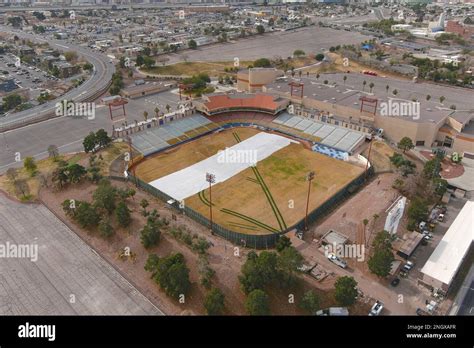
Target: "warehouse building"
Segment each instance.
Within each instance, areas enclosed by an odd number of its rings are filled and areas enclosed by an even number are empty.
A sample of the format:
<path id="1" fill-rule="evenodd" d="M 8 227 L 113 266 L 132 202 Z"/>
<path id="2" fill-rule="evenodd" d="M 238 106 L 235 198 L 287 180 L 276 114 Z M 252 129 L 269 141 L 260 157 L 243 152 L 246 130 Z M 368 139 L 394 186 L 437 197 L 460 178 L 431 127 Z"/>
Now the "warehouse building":
<path id="1" fill-rule="evenodd" d="M 421 270 L 419 282 L 433 289 L 440 289 L 445 292 L 447 292 L 451 284 L 466 256 L 469 252 L 474 238 L 474 201 L 467 201 L 462 209 L 434 251 Z"/>

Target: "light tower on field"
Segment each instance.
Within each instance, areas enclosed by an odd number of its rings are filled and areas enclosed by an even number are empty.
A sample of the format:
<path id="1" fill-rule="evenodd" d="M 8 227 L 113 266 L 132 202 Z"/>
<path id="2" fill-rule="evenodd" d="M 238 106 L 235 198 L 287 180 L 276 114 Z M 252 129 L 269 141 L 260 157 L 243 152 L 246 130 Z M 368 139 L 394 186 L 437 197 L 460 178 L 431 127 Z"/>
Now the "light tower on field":
<path id="1" fill-rule="evenodd" d="M 206 180 L 209 184 L 209 194 L 210 202 L 209 206 L 210 210 L 210 226 L 211 232 L 213 235 L 213 225 L 212 206 L 212 190 L 211 188 L 213 183 L 215 183 L 215 174 L 210 173 L 206 173 Z"/>
<path id="2" fill-rule="evenodd" d="M 306 177 L 306 181 L 308 181 L 308 191 L 306 207 L 305 220 L 305 231 L 307 231 L 309 230 L 308 219 L 309 199 L 310 197 L 311 183 L 315 176 L 315 172 L 313 171 L 312 171 L 308 173 Z"/>

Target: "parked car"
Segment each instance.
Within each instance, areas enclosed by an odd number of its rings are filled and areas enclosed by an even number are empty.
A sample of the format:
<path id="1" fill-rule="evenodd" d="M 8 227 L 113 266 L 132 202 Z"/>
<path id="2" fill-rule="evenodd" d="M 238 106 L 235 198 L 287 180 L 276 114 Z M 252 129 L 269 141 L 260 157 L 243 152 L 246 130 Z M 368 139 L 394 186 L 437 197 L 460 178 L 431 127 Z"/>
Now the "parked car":
<path id="1" fill-rule="evenodd" d="M 369 313 L 369 316 L 379 316 L 382 311 L 384 307 L 382 302 L 381 302 L 377 300 L 373 306 L 372 307 Z"/>
<path id="2" fill-rule="evenodd" d="M 445 215 L 441 213 L 440 215 L 439 213 L 437 220 L 441 222 L 445 221 L 444 220 Z"/>
<path id="3" fill-rule="evenodd" d="M 327 256 L 327 257 L 329 260 L 337 265 L 342 268 L 346 268 L 347 267 L 347 263 L 343 260 L 339 258 L 333 253 L 329 253 Z"/>
<path id="4" fill-rule="evenodd" d="M 394 287 L 398 286 L 398 285 L 400 281 L 400 280 L 399 278 L 395 278 L 390 282 L 392 283 L 390 283 L 392 287 Z"/>
<path id="5" fill-rule="evenodd" d="M 407 261 L 405 265 L 404 265 L 402 270 L 406 272 L 409 272 L 414 266 L 414 262 L 410 261 Z"/>

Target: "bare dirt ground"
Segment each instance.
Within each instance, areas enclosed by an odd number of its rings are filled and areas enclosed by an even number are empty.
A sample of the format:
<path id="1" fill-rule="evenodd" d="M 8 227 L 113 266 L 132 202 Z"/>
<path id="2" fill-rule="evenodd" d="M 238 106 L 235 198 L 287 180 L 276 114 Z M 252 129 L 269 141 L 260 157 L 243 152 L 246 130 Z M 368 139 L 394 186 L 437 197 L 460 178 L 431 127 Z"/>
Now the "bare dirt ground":
<path id="1" fill-rule="evenodd" d="M 96 232 L 83 230 L 65 215 L 60 205 L 65 199 L 90 200 L 95 186 L 85 183 L 67 188 L 59 192 L 44 188 L 40 191 L 40 198 L 53 212 L 65 222 L 84 240 L 96 251 L 101 255 L 157 306 L 168 315 L 182 315 L 205 314 L 203 303 L 206 291 L 199 283 L 199 279 L 197 266 L 198 256 L 182 243 L 176 240 L 167 233 L 163 233 L 159 245 L 146 251 L 141 244 L 139 236 L 139 231 L 145 223 L 145 218 L 139 214 L 140 208 L 139 203 L 144 197 L 151 203 L 147 210 L 157 209 L 161 216 L 171 221 L 173 211 L 160 201 L 152 197 L 144 191 L 138 190 L 133 200 L 129 201 L 129 206 L 132 211 L 133 223 L 126 229 L 116 229 L 115 235 L 107 240 L 100 238 Z M 239 256 L 235 256 L 234 246 L 219 237 L 211 235 L 207 229 L 182 215 L 177 215 L 177 221 L 172 221 L 170 225 L 183 226 L 197 235 L 202 236 L 214 244 L 208 251 L 210 266 L 217 272 L 213 279 L 214 286 L 218 287 L 224 292 L 226 299 L 226 310 L 225 314 L 242 315 L 246 314 L 244 307 L 245 295 L 240 289 L 238 278 L 243 263 L 249 250 L 240 248 Z M 189 269 L 192 288 L 183 305 L 169 298 L 150 277 L 149 273 L 144 270 L 144 265 L 149 253 L 155 253 L 162 257 L 177 252 L 181 252 L 184 256 Z M 271 313 L 275 315 L 306 315 L 297 305 L 305 291 L 311 289 L 316 291 L 321 297 L 321 304 L 323 308 L 336 305 L 332 292 L 333 282 L 320 283 L 308 276 L 302 276 L 297 288 L 284 290 L 273 288 L 266 289 L 270 299 Z M 131 252 L 136 254 L 136 259 L 123 261 L 118 257 L 121 250 L 126 246 L 130 247 Z M 366 314 L 366 304 L 357 303 L 349 309 L 351 314 Z M 113 184 L 118 187 L 133 187 L 133 185 L 114 181 Z M 295 303 L 289 301 L 289 295 L 294 295 Z"/>
<path id="2" fill-rule="evenodd" d="M 386 214 L 384 212 L 399 195 L 398 191 L 392 188 L 393 181 L 399 176 L 396 174 L 386 173 L 379 175 L 360 191 L 345 202 L 323 221 L 312 228 L 313 235 L 316 237 L 324 234 L 331 229 L 333 229 L 347 236 L 350 240 L 355 241 L 357 229 L 364 219 L 370 220 L 366 230 L 366 234 L 367 238 L 375 231 L 383 229 Z M 378 214 L 379 218 L 375 222 L 374 227 L 374 214 Z"/>

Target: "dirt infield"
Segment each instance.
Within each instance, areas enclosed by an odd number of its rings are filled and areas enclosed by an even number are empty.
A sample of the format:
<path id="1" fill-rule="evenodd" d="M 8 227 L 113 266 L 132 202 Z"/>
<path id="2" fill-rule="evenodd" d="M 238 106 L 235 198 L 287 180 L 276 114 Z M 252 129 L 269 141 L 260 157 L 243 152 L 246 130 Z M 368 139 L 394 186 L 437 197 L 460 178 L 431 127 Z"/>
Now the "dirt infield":
<path id="1" fill-rule="evenodd" d="M 315 209 L 363 172 L 363 168 L 310 151 L 302 144 L 291 144 L 259 162 L 257 166 L 245 170 L 222 183 L 213 185 L 212 192 L 214 222 L 233 231 L 252 234 L 268 234 L 283 230 L 301 220 L 305 214 L 308 183 L 304 180 L 308 171 L 316 171 L 316 176 L 312 184 L 309 211 Z M 234 128 L 209 137 L 205 137 L 144 161 L 137 166 L 136 173 L 139 178 L 148 182 L 177 171 L 208 157 L 227 146 L 233 146 L 238 141 L 234 135 L 241 141 L 259 132 L 258 130 L 250 128 Z M 209 193 L 207 189 L 185 200 L 185 204 L 205 216 L 209 216 Z"/>

